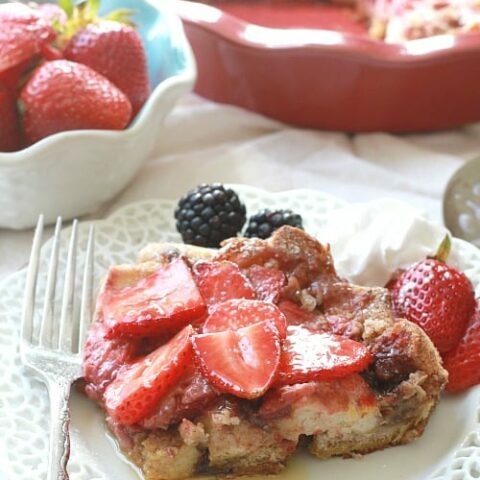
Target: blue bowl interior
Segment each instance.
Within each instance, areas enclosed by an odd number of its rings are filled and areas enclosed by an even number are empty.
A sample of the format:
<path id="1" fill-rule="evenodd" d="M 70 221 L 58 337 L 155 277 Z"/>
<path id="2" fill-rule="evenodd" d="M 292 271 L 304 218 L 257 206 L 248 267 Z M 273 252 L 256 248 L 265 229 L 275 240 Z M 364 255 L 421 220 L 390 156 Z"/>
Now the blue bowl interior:
<path id="1" fill-rule="evenodd" d="M 177 75 L 184 70 L 188 61 L 184 49 L 185 43 L 179 21 L 168 9 L 167 0 L 101 0 L 101 11 L 102 15 L 119 8 L 127 8 L 134 11 L 133 20 L 138 25 L 138 31 L 144 43 L 148 60 L 149 74 L 152 89 L 166 78 Z"/>

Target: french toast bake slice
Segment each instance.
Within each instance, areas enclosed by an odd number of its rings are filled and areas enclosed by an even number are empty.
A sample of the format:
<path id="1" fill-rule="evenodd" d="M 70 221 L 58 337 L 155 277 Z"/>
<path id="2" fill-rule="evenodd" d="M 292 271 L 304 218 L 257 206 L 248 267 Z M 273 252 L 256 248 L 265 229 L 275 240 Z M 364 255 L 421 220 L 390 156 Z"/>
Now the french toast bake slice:
<path id="1" fill-rule="evenodd" d="M 204 473 L 243 475 L 279 473 L 300 444 L 306 444 L 312 454 L 320 458 L 361 454 L 412 441 L 421 434 L 447 380 L 438 352 L 421 329 L 408 321 L 394 318 L 388 291 L 384 288 L 355 286 L 337 276 L 330 250 L 301 230 L 283 226 L 267 240 L 236 238 L 226 241 L 218 251 L 183 245 L 169 244 L 150 245 L 141 251 L 137 264 L 112 267 L 105 284 L 112 288 L 121 288 L 136 284 L 160 267 L 183 257 L 190 265 L 202 259 L 234 263 L 247 274 L 256 265 L 283 271 L 287 279 L 277 302 L 292 329 L 300 324 L 314 331 L 334 333 L 362 343 L 372 353 L 373 361 L 367 370 L 330 381 L 318 381 L 272 387 L 261 399 L 247 400 L 218 392 L 193 366 L 161 402 L 152 415 L 133 425 L 123 426 L 107 415 L 107 422 L 123 450 L 142 470 L 147 480 L 180 480 Z M 103 406 L 103 393 L 130 353 L 125 343 L 117 340 L 106 341 L 101 296 L 97 311 L 97 322 L 91 329 L 89 344 L 108 343 L 98 354 L 88 348 L 84 364 L 87 393 Z"/>

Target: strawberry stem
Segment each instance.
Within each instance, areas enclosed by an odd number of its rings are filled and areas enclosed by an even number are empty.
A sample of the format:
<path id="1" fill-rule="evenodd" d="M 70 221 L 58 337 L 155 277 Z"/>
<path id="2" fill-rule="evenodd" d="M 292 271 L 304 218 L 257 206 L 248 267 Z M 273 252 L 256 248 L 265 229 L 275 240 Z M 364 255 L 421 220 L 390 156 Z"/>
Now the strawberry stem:
<path id="1" fill-rule="evenodd" d="M 73 14 L 73 11 L 75 7 L 73 2 L 71 1 L 73 0 L 58 0 L 58 3 L 60 7 L 64 10 L 67 15 L 68 18 L 71 18 Z"/>
<path id="2" fill-rule="evenodd" d="M 451 240 L 449 235 L 447 234 L 440 244 L 433 258 L 439 261 L 444 263 L 446 262 L 451 250 Z"/>
<path id="3" fill-rule="evenodd" d="M 103 17 L 105 20 L 109 20 L 118 22 L 132 27 L 136 27 L 135 23 L 131 19 L 135 12 L 135 11 L 130 9 L 124 8 L 120 8 L 113 11 Z"/>
<path id="4" fill-rule="evenodd" d="M 88 17 L 91 18 L 96 19 L 98 16 L 99 9 L 100 5 L 100 1 L 98 0 L 88 0 L 86 3 L 86 7 L 88 11 Z"/>
<path id="5" fill-rule="evenodd" d="M 58 35 L 57 44 L 62 49 L 74 35 L 79 31 L 83 29 L 89 24 L 96 23 L 102 20 L 109 20 L 118 22 L 135 28 L 135 23 L 131 20 L 131 16 L 135 13 L 133 10 L 122 8 L 109 12 L 105 17 L 99 17 L 100 0 L 86 0 L 82 1 L 76 5 L 73 0 L 58 0 L 59 6 L 64 10 L 67 15 L 68 19 L 66 23 L 62 25 L 56 23 L 54 27 Z"/>

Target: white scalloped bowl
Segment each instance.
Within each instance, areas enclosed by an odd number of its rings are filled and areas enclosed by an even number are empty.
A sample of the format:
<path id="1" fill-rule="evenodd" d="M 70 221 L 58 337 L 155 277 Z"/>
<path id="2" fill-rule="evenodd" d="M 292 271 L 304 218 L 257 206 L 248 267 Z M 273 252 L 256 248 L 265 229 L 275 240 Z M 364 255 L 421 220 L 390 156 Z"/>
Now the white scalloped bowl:
<path id="1" fill-rule="evenodd" d="M 164 120 L 179 98 L 192 89 L 196 78 L 196 68 L 194 59 L 180 21 L 171 10 L 167 0 L 102 0 L 102 10 L 109 11 L 119 7 L 130 8 L 135 11 L 134 20 L 137 24 L 145 45 L 147 53 L 152 93 L 141 111 L 128 129 L 121 131 L 89 130 L 62 132 L 46 138 L 23 150 L 12 153 L 0 153 L 0 227 L 19 229 L 30 227 L 36 223 L 39 213 L 44 213 L 47 222 L 52 223 L 58 215 L 68 219 L 93 212 L 127 186 L 154 148 L 161 135 Z"/>

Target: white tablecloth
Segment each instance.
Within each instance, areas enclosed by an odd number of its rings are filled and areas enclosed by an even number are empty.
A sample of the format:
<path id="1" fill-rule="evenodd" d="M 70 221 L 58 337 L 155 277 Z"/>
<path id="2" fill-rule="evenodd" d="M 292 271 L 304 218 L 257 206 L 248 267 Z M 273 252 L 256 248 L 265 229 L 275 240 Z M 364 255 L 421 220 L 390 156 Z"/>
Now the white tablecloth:
<path id="1" fill-rule="evenodd" d="M 296 129 L 234 107 L 218 105 L 190 94 L 181 102 L 169 117 L 158 149 L 125 191 L 94 215 L 99 218 L 130 202 L 154 197 L 177 198 L 187 190 L 199 183 L 216 181 L 234 183 L 244 183 L 276 191 L 303 187 L 321 190 L 350 201 L 358 202 L 383 197 L 393 197 L 403 200 L 424 211 L 434 220 L 442 222 L 441 201 L 443 190 L 451 174 L 464 162 L 480 155 L 480 124 L 455 131 L 419 135 L 395 136 L 384 134 L 368 134 L 353 136 L 337 133 Z M 4 230 L 0 232 L 0 279 L 27 263 L 32 231 L 15 232 Z"/>

